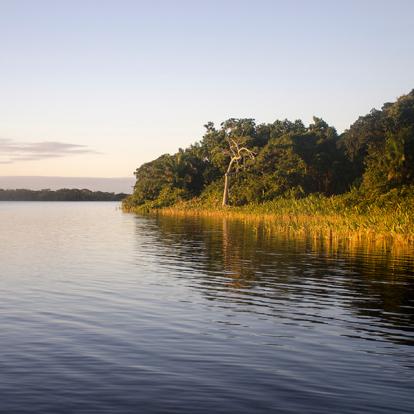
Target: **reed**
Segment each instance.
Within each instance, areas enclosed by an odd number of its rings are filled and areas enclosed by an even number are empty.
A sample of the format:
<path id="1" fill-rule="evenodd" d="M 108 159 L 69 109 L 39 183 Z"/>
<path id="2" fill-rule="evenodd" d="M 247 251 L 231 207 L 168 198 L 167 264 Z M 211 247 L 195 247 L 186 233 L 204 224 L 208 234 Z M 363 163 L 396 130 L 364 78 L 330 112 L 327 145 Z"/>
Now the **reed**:
<path id="1" fill-rule="evenodd" d="M 379 243 L 409 245 L 414 245 L 414 216 L 412 207 L 414 200 L 411 196 L 403 198 L 388 194 L 384 197 L 378 197 L 359 199 L 354 196 L 347 195 L 327 197 L 319 195 L 311 195 L 302 199 L 286 198 L 280 198 L 261 204 L 253 204 L 237 207 L 222 207 L 205 203 L 199 199 L 176 203 L 172 206 L 154 209 L 147 205 L 138 207 L 123 206 L 125 211 L 174 216 L 188 216 L 221 217 L 240 220 L 252 223 L 263 222 L 271 232 L 284 233 L 297 236 L 303 236 L 329 240 L 358 240 L 371 243 Z"/>

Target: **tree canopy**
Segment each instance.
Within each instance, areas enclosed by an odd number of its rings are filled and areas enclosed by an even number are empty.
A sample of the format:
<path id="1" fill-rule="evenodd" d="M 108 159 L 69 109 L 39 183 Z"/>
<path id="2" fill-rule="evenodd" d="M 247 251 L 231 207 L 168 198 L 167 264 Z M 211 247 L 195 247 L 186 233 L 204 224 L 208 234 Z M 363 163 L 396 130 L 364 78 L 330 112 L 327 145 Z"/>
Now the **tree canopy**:
<path id="1" fill-rule="evenodd" d="M 229 204 L 241 205 L 253 202 L 262 202 L 284 195 L 300 197 L 312 193 L 331 195 L 344 193 L 355 186 L 368 193 L 385 192 L 395 188 L 414 184 L 414 90 L 392 103 L 386 103 L 380 110 L 374 109 L 368 114 L 359 118 L 343 134 L 338 134 L 335 128 L 316 116 L 308 127 L 302 121 L 277 120 L 272 123 L 257 124 L 253 118 L 232 118 L 223 122 L 218 128 L 210 121 L 205 126 L 205 134 L 199 142 L 172 155 L 166 154 L 141 166 L 135 171 L 136 181 L 134 192 L 127 200 L 128 204 L 137 206 L 149 203 L 155 207 L 168 206 L 180 200 L 201 197 L 213 203 L 220 204 L 224 185 L 223 178 L 228 170 L 231 155 L 229 151 L 229 138 L 234 137 L 255 156 L 242 158 L 243 168 L 238 168 L 234 171 L 229 189 Z"/>

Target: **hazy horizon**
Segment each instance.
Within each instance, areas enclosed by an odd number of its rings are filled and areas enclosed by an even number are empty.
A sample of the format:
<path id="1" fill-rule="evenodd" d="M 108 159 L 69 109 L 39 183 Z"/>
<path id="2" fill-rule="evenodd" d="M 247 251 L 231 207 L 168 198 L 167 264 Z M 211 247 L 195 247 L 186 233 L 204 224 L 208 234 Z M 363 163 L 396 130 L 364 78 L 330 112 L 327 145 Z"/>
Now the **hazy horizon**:
<path id="1" fill-rule="evenodd" d="M 46 189 L 55 190 L 65 188 L 73 188 L 82 189 L 86 188 L 93 191 L 100 191 L 120 193 L 131 193 L 135 180 L 134 176 L 128 177 L 69 177 L 47 176 L 0 176 L 0 189 L 20 189 L 39 190 Z"/>

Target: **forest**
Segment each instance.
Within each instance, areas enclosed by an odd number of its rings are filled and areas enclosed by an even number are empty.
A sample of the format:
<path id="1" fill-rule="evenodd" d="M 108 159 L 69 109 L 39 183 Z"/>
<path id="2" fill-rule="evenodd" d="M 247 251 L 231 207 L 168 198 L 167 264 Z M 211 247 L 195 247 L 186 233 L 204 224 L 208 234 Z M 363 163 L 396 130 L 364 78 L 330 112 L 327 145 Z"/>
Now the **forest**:
<path id="1" fill-rule="evenodd" d="M 308 127 L 300 120 L 277 120 L 272 123 L 257 124 L 253 118 L 228 119 L 218 127 L 209 121 L 205 126 L 205 134 L 199 142 L 172 155 L 165 154 L 150 162 L 143 164 L 135 171 L 136 181 L 133 194 L 123 201 L 124 208 L 128 210 L 140 208 L 152 209 L 168 207 L 190 200 L 196 200 L 199 205 L 217 207 L 221 204 L 235 206 L 260 205 L 276 199 L 301 199 L 310 196 L 321 198 L 347 194 L 347 199 L 356 202 L 375 200 L 386 194 L 398 202 L 413 195 L 414 173 L 414 90 L 391 103 L 385 103 L 380 110 L 372 109 L 368 114 L 361 116 L 346 130 L 341 134 L 324 120 L 316 116 Z"/>
<path id="2" fill-rule="evenodd" d="M 53 191 L 48 189 L 41 190 L 15 189 L 0 189 L 0 201 L 121 201 L 128 195 L 121 193 L 117 194 L 109 192 L 93 191 L 86 189 L 61 189 Z"/>

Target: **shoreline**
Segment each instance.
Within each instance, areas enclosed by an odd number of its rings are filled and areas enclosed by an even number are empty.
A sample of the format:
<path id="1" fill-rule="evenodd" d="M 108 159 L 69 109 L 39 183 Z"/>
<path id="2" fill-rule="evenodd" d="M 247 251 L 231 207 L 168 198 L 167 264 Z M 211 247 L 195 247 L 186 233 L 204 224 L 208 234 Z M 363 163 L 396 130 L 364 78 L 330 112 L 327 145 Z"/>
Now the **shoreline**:
<path id="1" fill-rule="evenodd" d="M 390 246 L 403 246 L 409 248 L 414 247 L 414 232 L 409 222 L 398 227 L 395 223 L 399 221 L 399 217 L 395 215 L 395 211 L 384 210 L 371 214 L 352 213 L 345 211 L 341 214 L 335 214 L 286 212 L 280 213 L 273 211 L 268 211 L 266 204 L 255 206 L 231 207 L 217 207 L 195 206 L 188 202 L 184 202 L 175 206 L 157 208 L 122 206 L 123 212 L 153 216 L 195 217 L 237 220 L 254 224 L 263 223 L 269 232 L 288 235 L 294 237 L 320 238 L 325 240 L 338 242 L 343 241 L 354 241 L 379 244 Z"/>

